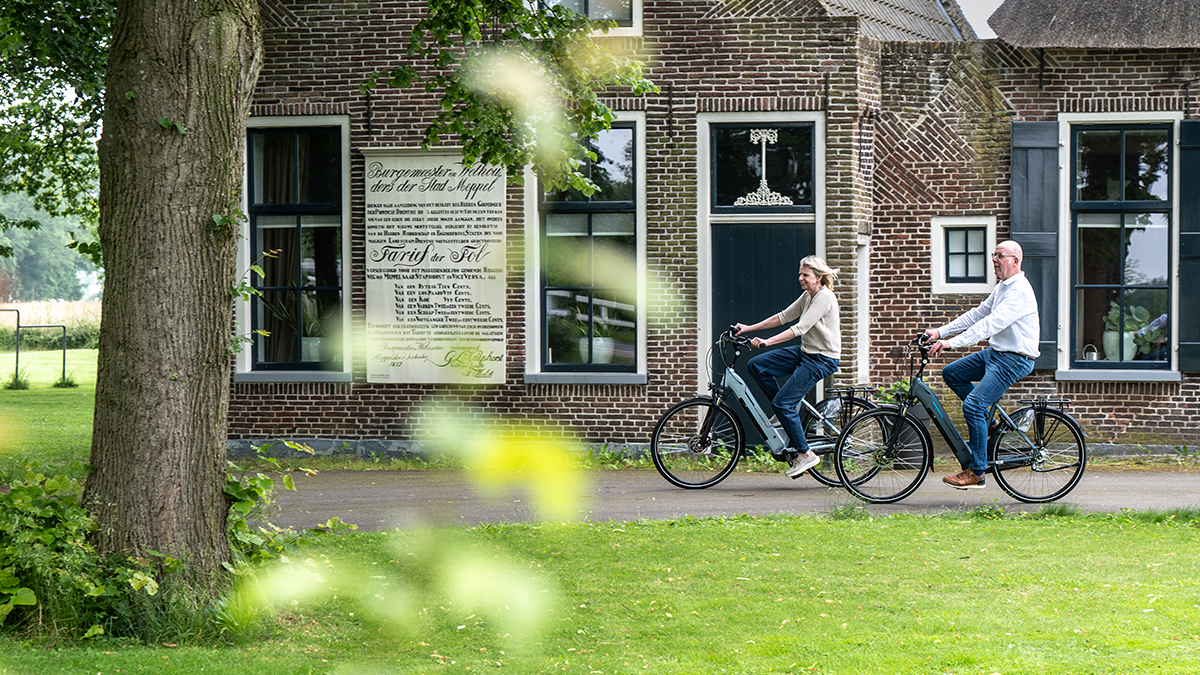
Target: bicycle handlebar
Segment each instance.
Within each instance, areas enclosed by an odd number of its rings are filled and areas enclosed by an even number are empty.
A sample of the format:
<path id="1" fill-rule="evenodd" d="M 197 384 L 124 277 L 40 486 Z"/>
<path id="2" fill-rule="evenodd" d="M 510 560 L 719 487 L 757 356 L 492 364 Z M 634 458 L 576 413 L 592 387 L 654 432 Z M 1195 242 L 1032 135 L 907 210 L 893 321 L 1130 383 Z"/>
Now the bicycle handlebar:
<path id="1" fill-rule="evenodd" d="M 723 333 L 719 339 L 723 342 L 728 342 L 740 346 L 751 346 L 751 338 L 741 336 L 736 333 L 736 326 L 730 326 L 728 330 Z"/>

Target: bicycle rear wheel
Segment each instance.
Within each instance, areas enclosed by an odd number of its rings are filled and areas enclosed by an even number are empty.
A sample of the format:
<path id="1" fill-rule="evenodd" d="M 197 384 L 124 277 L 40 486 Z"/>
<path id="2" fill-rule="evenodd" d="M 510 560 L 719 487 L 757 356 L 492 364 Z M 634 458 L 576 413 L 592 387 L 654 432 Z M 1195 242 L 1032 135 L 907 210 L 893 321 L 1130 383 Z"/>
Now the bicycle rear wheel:
<path id="1" fill-rule="evenodd" d="M 870 503 L 892 503 L 907 497 L 921 485 L 932 463 L 932 443 L 912 417 L 902 417 L 898 409 L 882 408 L 866 412 L 854 419 L 843 430 L 835 447 L 834 465 L 838 478 L 846 489 L 857 498 Z"/>
<path id="2" fill-rule="evenodd" d="M 679 487 L 692 489 L 709 487 L 718 483 L 733 471 L 744 449 L 744 434 L 739 421 L 730 409 L 723 405 L 715 405 L 711 397 L 699 397 L 676 404 L 661 417 L 654 430 L 651 443 L 651 454 L 655 467 L 667 481 Z"/>
<path id="3" fill-rule="evenodd" d="M 822 458 L 822 463 L 807 472 L 821 484 L 831 487 L 841 487 L 842 483 L 837 477 L 835 468 L 832 464 L 834 447 L 842 429 L 859 414 L 878 407 L 864 398 L 833 396 L 817 403 L 815 407 L 821 417 L 814 416 L 802 407 L 802 421 L 805 437 L 811 449 Z"/>
<path id="4" fill-rule="evenodd" d="M 989 453 L 996 481 L 1005 492 L 1017 500 L 1028 503 L 1041 503 L 1055 501 L 1070 492 L 1082 478 L 1087 458 L 1085 441 L 1078 425 L 1069 415 L 1057 409 L 1026 407 L 1011 414 L 1011 419 L 1022 419 L 1026 414 L 1032 417 L 1030 428 L 1025 434 L 1032 443 L 1032 448 L 1017 430 L 1008 427 L 1001 431 L 992 442 Z"/>

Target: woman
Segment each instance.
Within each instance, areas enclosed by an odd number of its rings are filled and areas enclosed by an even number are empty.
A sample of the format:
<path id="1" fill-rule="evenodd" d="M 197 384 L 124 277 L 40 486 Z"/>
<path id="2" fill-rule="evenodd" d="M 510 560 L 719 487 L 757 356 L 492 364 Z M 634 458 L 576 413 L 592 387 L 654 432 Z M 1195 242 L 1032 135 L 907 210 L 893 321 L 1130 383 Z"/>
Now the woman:
<path id="1" fill-rule="evenodd" d="M 799 280 L 804 291 L 797 300 L 781 312 L 752 325 L 735 324 L 739 334 L 782 326 L 792 321 L 797 321 L 787 329 L 764 340 L 755 336 L 751 341 L 751 346 L 757 348 L 783 343 L 798 337 L 802 337 L 802 345 L 780 348 L 756 356 L 748 362 L 749 371 L 761 388 L 771 398 L 776 417 L 792 444 L 784 450 L 783 459 L 792 464 L 785 474 L 794 479 L 820 463 L 820 457 L 810 450 L 804 435 L 798 410 L 799 403 L 818 381 L 833 374 L 839 366 L 840 348 L 839 307 L 831 288 L 838 273 L 817 256 L 809 256 L 800 261 Z M 780 377 L 788 378 L 781 387 L 777 382 Z"/>

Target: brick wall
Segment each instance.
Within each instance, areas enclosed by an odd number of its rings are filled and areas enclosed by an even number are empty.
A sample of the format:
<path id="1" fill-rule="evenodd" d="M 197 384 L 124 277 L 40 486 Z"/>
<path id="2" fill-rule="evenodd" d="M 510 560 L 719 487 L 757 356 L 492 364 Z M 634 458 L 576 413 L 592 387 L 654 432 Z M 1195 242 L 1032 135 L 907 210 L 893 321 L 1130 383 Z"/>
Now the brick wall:
<path id="1" fill-rule="evenodd" d="M 694 394 L 697 381 L 697 334 L 698 299 L 697 113 L 745 111 L 825 111 L 826 258 L 843 272 L 838 287 L 844 336 L 840 382 L 856 380 L 858 373 L 856 307 L 870 303 L 869 366 L 876 384 L 905 374 L 898 347 L 921 329 L 939 325 L 979 302 L 982 296 L 931 294 L 929 223 L 934 216 L 995 215 L 1000 239 L 1008 237 L 1009 125 L 1012 120 L 1051 120 L 1061 112 L 1200 109 L 1181 83 L 1200 70 L 1195 51 L 1150 52 L 1015 50 L 998 43 L 881 43 L 858 36 L 855 19 L 803 15 L 784 18 L 754 15 L 756 4 L 645 1 L 643 37 L 607 39 L 612 49 L 641 54 L 660 93 L 635 99 L 613 91 L 606 100 L 614 109 L 646 112 L 646 248 L 652 282 L 647 290 L 647 385 L 525 385 L 525 227 L 522 189 L 509 188 L 507 314 L 509 359 L 505 384 L 492 386 L 366 385 L 362 344 L 355 348 L 354 384 L 234 384 L 230 414 L 232 438 L 420 439 L 424 411 L 431 400 L 460 404 L 480 415 L 547 422 L 546 430 L 573 428 L 595 443 L 645 444 L 656 419 L 669 404 Z M 264 0 L 266 60 L 255 99 L 255 115 L 345 114 L 352 120 L 350 303 L 355 329 L 361 334 L 365 303 L 362 157 L 353 152 L 363 147 L 416 146 L 435 109 L 435 99 L 421 90 L 378 89 L 368 97 L 357 90 L 367 74 L 403 62 L 407 34 L 424 5 L 414 0 L 372 0 L 356 3 Z M 1200 378 L 1186 373 L 1181 384 L 1056 383 L 1051 372 L 1037 371 L 1013 392 L 1068 396 L 1094 441 L 1200 443 L 1200 413 L 1196 404 Z M 856 292 L 857 246 L 870 241 L 870 295 L 861 299 Z"/>
<path id="2" fill-rule="evenodd" d="M 723 4 L 646 1 L 644 37 L 606 39 L 613 49 L 644 54 L 648 75 L 662 91 L 637 99 L 615 92 L 605 101 L 616 110 L 645 110 L 646 120 L 648 258 L 651 279 L 670 280 L 670 290 L 651 282 L 647 292 L 648 383 L 644 386 L 525 384 L 525 228 L 522 189 L 509 188 L 507 301 L 508 361 L 506 383 L 494 386 L 366 385 L 362 344 L 355 345 L 354 384 L 234 384 L 230 414 L 232 438 L 420 439 L 422 414 L 428 401 L 448 401 L 484 415 L 546 422 L 546 429 L 571 428 L 596 443 L 645 444 L 658 417 L 670 404 L 695 394 L 698 379 L 697 328 L 698 270 L 696 115 L 701 112 L 827 110 L 827 258 L 844 272 L 839 284 L 845 333 L 843 373 L 853 374 L 855 242 L 869 224 L 870 122 L 878 105 L 877 45 L 863 45 L 852 19 L 811 16 L 776 18 L 740 15 Z M 363 162 L 357 148 L 418 145 L 424 128 L 435 112 L 434 100 L 423 91 L 380 88 L 367 97 L 357 87 L 369 73 L 401 63 L 407 36 L 423 3 L 398 0 L 342 3 L 264 0 L 266 57 L 255 100 L 254 115 L 345 114 L 351 118 L 351 314 L 360 335 L 364 316 Z"/>
<path id="3" fill-rule="evenodd" d="M 929 225 L 933 216 L 996 215 L 999 241 L 1009 236 L 1009 122 L 1016 120 L 1055 120 L 1060 112 L 1180 111 L 1197 114 L 1196 102 L 1188 98 L 1184 83 L 1200 70 L 1200 54 L 1194 51 L 1146 51 L 1015 50 L 993 41 L 973 44 L 886 44 L 882 55 L 883 105 L 877 130 L 872 273 L 872 369 L 883 380 L 904 375 L 907 362 L 899 358 L 898 346 L 922 328 L 936 327 L 983 300 L 983 296 L 932 295 L 928 273 Z M 1071 412 L 1081 421 L 1092 443 L 1200 444 L 1200 377 L 1186 372 L 1181 383 L 1123 383 L 1057 382 L 1051 371 L 1037 371 L 1013 388 L 1010 399 L 1036 394 L 1072 398 Z M 940 385 L 940 368 L 947 360 L 934 361 L 932 383 Z M 952 401 L 954 396 L 942 385 L 938 391 Z M 1067 320 L 1070 311 L 1060 307 L 1060 316 Z"/>

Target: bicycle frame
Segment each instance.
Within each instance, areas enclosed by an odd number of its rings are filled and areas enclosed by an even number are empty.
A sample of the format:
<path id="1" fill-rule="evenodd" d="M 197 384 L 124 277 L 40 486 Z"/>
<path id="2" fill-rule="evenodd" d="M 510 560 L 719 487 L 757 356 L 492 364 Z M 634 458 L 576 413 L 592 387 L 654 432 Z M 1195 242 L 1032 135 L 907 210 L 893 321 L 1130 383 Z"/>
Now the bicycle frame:
<path id="1" fill-rule="evenodd" d="M 786 438 L 780 429 L 771 424 L 769 418 L 750 391 L 746 381 L 733 369 L 741 353 L 741 343 L 730 339 L 734 347 L 734 359 L 724 365 L 724 373 L 720 379 L 720 383 L 709 383 L 714 395 L 714 402 L 718 404 L 726 400 L 729 394 L 739 402 L 765 440 L 768 449 L 774 455 L 779 455 L 786 446 Z M 816 452 L 832 449 L 836 442 L 837 429 L 828 419 L 824 418 L 808 400 L 802 398 L 801 403 L 807 413 L 819 420 L 831 433 L 830 440 L 810 443 L 810 449 Z M 723 344 L 726 340 L 726 336 L 733 339 L 733 334 L 727 333 L 720 338 Z"/>
<path id="2" fill-rule="evenodd" d="M 919 404 L 928 412 L 932 421 L 959 461 L 961 466 L 967 466 L 971 458 L 971 451 L 959 430 L 951 419 L 934 392 L 923 380 L 923 375 L 929 361 L 927 348 L 918 346 L 922 354 L 920 367 L 913 373 L 910 361 L 909 393 L 904 402 L 902 414 L 897 421 L 897 427 L 901 424 L 901 419 L 908 416 L 908 412 L 914 405 Z M 1024 432 L 1018 427 L 997 402 L 989 410 L 989 418 L 999 414 L 1005 423 L 1021 437 L 1030 449 L 1037 447 Z M 1032 463 L 1028 457 L 1011 457 L 997 462 L 989 462 L 989 466 L 997 463 L 1015 466 Z M 1046 401 L 1040 400 L 1034 404 L 1046 405 Z"/>
<path id="3" fill-rule="evenodd" d="M 725 370 L 720 386 L 713 386 L 716 403 L 724 401 L 727 393 L 732 393 L 733 397 L 740 403 L 760 432 L 764 437 L 769 450 L 774 455 L 781 453 L 786 444 L 785 438 L 778 428 L 774 427 L 749 390 L 745 381 L 733 370 L 732 365 Z M 805 405 L 809 405 L 807 401 L 803 401 Z"/>

